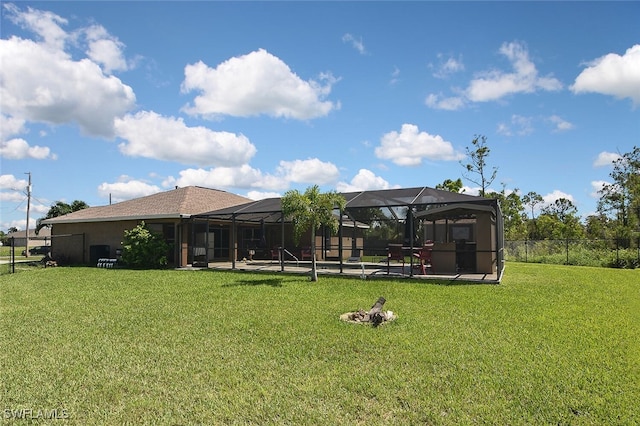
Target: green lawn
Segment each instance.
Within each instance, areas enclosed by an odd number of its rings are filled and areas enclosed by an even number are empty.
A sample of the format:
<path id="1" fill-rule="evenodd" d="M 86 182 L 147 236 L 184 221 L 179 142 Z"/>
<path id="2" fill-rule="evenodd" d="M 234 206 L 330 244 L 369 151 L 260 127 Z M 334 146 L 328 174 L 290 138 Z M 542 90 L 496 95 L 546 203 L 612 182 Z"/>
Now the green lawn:
<path id="1" fill-rule="evenodd" d="M 364 280 L 321 276 L 317 284 L 299 276 L 203 271 L 140 271 L 75 268 L 36 269 L 0 277 L 0 402 L 4 422 L 21 410 L 30 417 L 58 415 L 68 424 L 405 424 L 640 424 L 640 271 L 549 265 L 509 263 L 502 285 L 445 285 L 407 280 Z M 378 328 L 340 322 L 340 314 L 361 308 L 368 309 L 380 295 L 387 299 L 386 307 L 399 315 L 397 320 Z"/>

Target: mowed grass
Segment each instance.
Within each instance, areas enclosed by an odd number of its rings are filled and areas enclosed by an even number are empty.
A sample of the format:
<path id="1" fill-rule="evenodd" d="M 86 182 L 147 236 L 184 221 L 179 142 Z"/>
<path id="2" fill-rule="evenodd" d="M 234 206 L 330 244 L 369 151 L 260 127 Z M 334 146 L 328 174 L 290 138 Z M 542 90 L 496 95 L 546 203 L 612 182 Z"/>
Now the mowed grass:
<path id="1" fill-rule="evenodd" d="M 449 285 L 407 280 L 366 280 L 322 276 L 316 284 L 301 276 L 210 271 L 143 271 L 66 268 L 38 269 L 0 277 L 0 405 L 3 410 L 64 410 L 69 424 L 462 424 L 639 424 L 640 412 L 640 271 L 509 263 L 502 285 Z M 398 313 L 398 320 L 377 328 L 340 322 L 341 313 L 370 307 L 380 295 L 388 299 L 385 308 Z"/>

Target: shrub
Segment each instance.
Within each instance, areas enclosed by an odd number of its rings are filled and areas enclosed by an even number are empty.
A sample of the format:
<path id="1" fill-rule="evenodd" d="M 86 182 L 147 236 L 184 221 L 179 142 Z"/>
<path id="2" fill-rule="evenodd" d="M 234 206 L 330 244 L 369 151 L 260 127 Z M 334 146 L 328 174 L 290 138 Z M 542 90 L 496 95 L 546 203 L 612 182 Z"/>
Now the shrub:
<path id="1" fill-rule="evenodd" d="M 156 233 L 149 229 L 145 223 L 142 222 L 134 228 L 124 232 L 124 240 L 122 244 L 123 249 L 122 254 L 122 260 L 125 265 L 136 268 L 161 268 L 166 266 L 168 262 L 167 253 L 170 248 L 169 244 L 165 241 L 162 234 Z"/>
<path id="2" fill-rule="evenodd" d="M 638 257 L 638 255 L 635 249 L 621 249 L 617 251 L 619 252 L 612 251 L 606 259 L 605 266 L 614 268 L 629 269 L 635 269 L 640 267 L 640 263 Z"/>

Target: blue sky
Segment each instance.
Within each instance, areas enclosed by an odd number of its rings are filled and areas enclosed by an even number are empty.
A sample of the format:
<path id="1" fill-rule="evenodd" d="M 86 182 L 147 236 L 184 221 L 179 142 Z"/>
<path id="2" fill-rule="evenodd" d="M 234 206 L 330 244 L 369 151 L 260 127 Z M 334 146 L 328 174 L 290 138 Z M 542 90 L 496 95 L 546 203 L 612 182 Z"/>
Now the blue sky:
<path id="1" fill-rule="evenodd" d="M 447 179 L 463 178 L 466 149 L 475 135 L 485 135 L 491 151 L 487 162 L 499 172 L 491 188 L 540 193 L 548 203 L 560 197 L 570 198 L 584 217 L 596 210 L 597 189 L 610 178 L 611 161 L 640 144 L 640 2 L 2 2 L 0 53 L 0 202 L 0 229 L 25 228 L 27 171 L 32 173 L 31 227 L 58 199 L 69 203 L 78 198 L 95 207 L 186 185 L 213 187 L 258 199 L 317 184 L 324 190 L 348 191 L 436 185 Z M 477 194 L 478 186 L 464 179 L 466 193 Z"/>

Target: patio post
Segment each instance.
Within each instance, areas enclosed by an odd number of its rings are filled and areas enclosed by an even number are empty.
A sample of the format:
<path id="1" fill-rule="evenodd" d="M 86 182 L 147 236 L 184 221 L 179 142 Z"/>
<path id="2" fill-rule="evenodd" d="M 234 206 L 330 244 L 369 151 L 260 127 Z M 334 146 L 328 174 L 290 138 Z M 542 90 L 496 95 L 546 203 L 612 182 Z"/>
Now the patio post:
<path id="1" fill-rule="evenodd" d="M 233 213 L 232 216 L 231 242 L 231 248 L 232 266 L 232 270 L 236 270 L 236 213 Z"/>
<path id="2" fill-rule="evenodd" d="M 342 211 L 340 211 L 339 214 L 339 222 L 338 237 L 339 265 L 339 269 L 340 273 L 343 273 L 343 222 Z"/>
<path id="3" fill-rule="evenodd" d="M 410 251 L 410 277 L 413 277 L 413 262 L 414 258 L 413 254 L 414 244 L 414 219 L 412 210 L 412 206 L 408 206 L 408 212 L 406 218 L 409 222 L 410 244 L 409 243 Z"/>
<path id="4" fill-rule="evenodd" d="M 284 214 L 285 213 L 281 212 L 281 243 L 279 249 L 279 256 L 280 268 L 281 272 L 284 272 L 284 259 L 285 227 L 285 219 Z"/>

